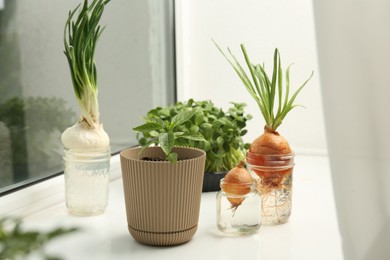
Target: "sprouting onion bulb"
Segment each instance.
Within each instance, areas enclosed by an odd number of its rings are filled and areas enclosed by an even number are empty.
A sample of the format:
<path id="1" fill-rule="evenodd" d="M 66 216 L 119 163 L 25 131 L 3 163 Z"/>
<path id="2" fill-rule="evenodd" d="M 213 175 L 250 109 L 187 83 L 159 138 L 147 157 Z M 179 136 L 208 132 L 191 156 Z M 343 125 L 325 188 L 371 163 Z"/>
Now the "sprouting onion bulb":
<path id="1" fill-rule="evenodd" d="M 242 43 L 241 48 L 249 73 L 249 77 L 229 48 L 228 50 L 230 57 L 224 53 L 220 47 L 214 42 L 219 50 L 227 60 L 236 72 L 245 87 L 257 104 L 265 121 L 264 133 L 251 143 L 249 152 L 257 154 L 267 155 L 274 154 L 290 154 L 292 151 L 286 139 L 276 131 L 281 124 L 288 113 L 294 108 L 298 106 L 294 102 L 299 93 L 312 77 L 313 73 L 309 77 L 290 97 L 290 65 L 286 70 L 284 80 L 280 55 L 277 48 L 274 52 L 274 60 L 272 76 L 268 76 L 264 67 L 260 64 L 253 64 L 250 60 L 245 47 Z"/>
<path id="2" fill-rule="evenodd" d="M 104 10 L 105 5 L 111 0 L 93 0 L 91 4 L 88 4 L 88 0 L 84 0 L 82 7 L 79 4 L 74 10 L 69 12 L 64 31 L 64 44 L 65 48 L 64 52 L 67 58 L 70 70 L 75 95 L 81 110 L 81 116 L 78 122 L 73 126 L 65 130 L 62 136 L 62 141 L 65 147 L 69 149 L 78 149 L 103 148 L 109 146 L 109 138 L 99 121 L 98 89 L 97 84 L 97 72 L 94 57 L 97 42 L 104 28 L 99 25 L 99 22 Z"/>

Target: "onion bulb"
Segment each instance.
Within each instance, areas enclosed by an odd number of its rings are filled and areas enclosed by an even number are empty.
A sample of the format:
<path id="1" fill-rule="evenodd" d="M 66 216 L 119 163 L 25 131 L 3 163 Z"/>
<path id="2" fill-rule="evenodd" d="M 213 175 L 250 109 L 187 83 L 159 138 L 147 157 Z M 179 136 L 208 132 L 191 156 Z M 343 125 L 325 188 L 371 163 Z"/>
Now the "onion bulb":
<path id="1" fill-rule="evenodd" d="M 238 165 L 229 171 L 224 178 L 221 183 L 221 188 L 226 194 L 227 192 L 228 199 L 231 204 L 232 208 L 235 209 L 242 204 L 244 200 L 243 196 L 247 194 L 251 191 L 251 187 L 253 183 L 253 179 L 249 172 L 244 168 L 244 164 L 241 160 Z"/>
<path id="2" fill-rule="evenodd" d="M 102 124 L 101 124 L 94 128 L 90 128 L 85 122 L 81 121 L 70 127 L 66 129 L 63 133 L 61 137 L 62 142 L 65 148 L 70 149 L 105 149 L 109 147 L 109 138 L 108 134 L 104 130 Z"/>

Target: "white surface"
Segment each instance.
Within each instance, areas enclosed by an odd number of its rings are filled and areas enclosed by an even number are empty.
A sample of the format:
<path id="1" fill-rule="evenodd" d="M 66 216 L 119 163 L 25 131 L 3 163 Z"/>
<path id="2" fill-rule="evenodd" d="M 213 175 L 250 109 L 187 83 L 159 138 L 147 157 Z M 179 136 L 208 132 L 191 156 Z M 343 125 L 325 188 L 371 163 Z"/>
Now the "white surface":
<path id="1" fill-rule="evenodd" d="M 182 101 L 191 98 L 199 100 L 210 99 L 218 106 L 225 108 L 229 107 L 229 102 L 245 102 L 248 106 L 246 111 L 255 117 L 248 122 L 248 133 L 245 137 L 246 141 L 251 142 L 262 133 L 264 122 L 256 103 L 251 97 L 232 68 L 213 44 L 212 38 L 224 49 L 229 47 L 242 64 L 245 64 L 239 44 L 244 43 L 253 63 L 265 63 L 268 73 L 273 66 L 273 56 L 274 48 L 278 47 L 281 54 L 282 65 L 285 70 L 292 62 L 290 77 L 292 83 L 291 87 L 294 91 L 308 78 L 313 70 L 315 75 L 297 98 L 296 102 L 306 108 L 296 108 L 288 115 L 280 129 L 280 133 L 286 137 L 296 152 L 308 154 L 326 154 L 327 150 L 324 127 L 318 63 L 315 35 L 312 0 L 298 0 L 294 1 L 282 0 L 265 1 L 251 0 L 199 0 L 195 1 L 177 0 L 176 10 L 178 99 Z"/>
<path id="2" fill-rule="evenodd" d="M 215 222 L 215 192 L 203 193 L 198 231 L 190 242 L 180 246 L 164 248 L 146 246 L 138 243 L 128 234 L 125 210 L 122 183 L 121 179 L 113 180 L 110 185 L 110 199 L 108 208 L 103 215 L 92 217 L 74 217 L 67 214 L 64 203 L 60 202 L 25 217 L 23 226 L 27 229 L 39 229 L 46 230 L 56 226 L 76 226 L 82 228 L 80 232 L 52 241 L 47 250 L 54 254 L 61 255 L 67 259 L 183 259 L 235 259 L 269 259 L 273 260 L 282 259 L 330 259 L 334 260 L 343 259 L 341 248 L 341 242 L 337 222 L 328 162 L 328 158 L 323 156 L 297 156 L 294 173 L 293 202 L 292 215 L 288 223 L 276 226 L 262 226 L 257 234 L 245 237 L 227 237 L 218 231 Z M 119 171 L 119 162 L 116 155 L 112 163 L 112 174 L 117 175 Z M 0 209 L 4 209 L 5 203 L 13 194 L 0 199 Z M 18 209 L 18 215 L 24 216 L 23 207 Z M 59 194 L 64 195 L 62 190 Z"/>

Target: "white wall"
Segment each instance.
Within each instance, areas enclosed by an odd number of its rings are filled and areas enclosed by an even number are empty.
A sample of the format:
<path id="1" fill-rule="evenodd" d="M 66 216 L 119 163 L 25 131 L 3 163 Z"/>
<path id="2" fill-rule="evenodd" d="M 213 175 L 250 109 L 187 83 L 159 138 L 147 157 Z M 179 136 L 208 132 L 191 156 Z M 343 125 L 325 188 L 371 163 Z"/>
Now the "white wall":
<path id="1" fill-rule="evenodd" d="M 295 108 L 288 116 L 278 131 L 289 140 L 290 144 L 297 153 L 323 154 L 327 152 L 325 136 L 317 60 L 312 4 L 311 0 L 298 0 L 294 1 L 282 0 L 269 1 L 249 0 L 236 1 L 232 0 L 200 0 L 194 1 L 178 0 L 176 4 L 178 73 L 178 100 L 184 100 L 191 98 L 200 100 L 210 99 L 217 105 L 227 109 L 230 101 L 248 103 L 247 112 L 255 116 L 248 124 L 249 133 L 245 136 L 245 141 L 250 142 L 263 132 L 264 121 L 255 102 L 249 95 L 233 70 L 214 45 L 211 39 L 215 40 L 220 46 L 225 48 L 230 47 L 237 57 L 243 62 L 239 45 L 244 42 L 253 62 L 260 63 L 265 62 L 267 68 L 272 68 L 274 47 L 278 48 L 281 54 L 284 69 L 291 63 L 295 63 L 290 72 L 293 90 L 297 88 L 310 74 L 314 70 L 315 74 L 313 78 L 297 98 L 297 103 L 304 105 L 307 109 Z"/>

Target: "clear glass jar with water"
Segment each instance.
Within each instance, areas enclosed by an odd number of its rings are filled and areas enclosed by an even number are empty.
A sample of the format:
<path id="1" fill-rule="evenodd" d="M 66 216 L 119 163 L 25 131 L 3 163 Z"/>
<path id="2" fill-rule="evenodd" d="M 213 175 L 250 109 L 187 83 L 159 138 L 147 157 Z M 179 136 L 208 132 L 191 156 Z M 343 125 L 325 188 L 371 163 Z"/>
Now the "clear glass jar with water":
<path id="1" fill-rule="evenodd" d="M 234 185 L 233 190 L 249 190 L 249 192 L 243 195 L 237 195 L 225 192 L 223 188 L 224 182 L 224 178 L 221 181 L 221 189 L 217 194 L 217 226 L 219 230 L 226 234 L 233 235 L 249 235 L 257 232 L 261 225 L 261 199 L 257 190 L 254 182 L 250 183 L 237 184 L 235 183 L 230 183 L 227 185 Z"/>
<path id="2" fill-rule="evenodd" d="M 294 153 L 281 155 L 268 155 L 254 154 L 248 151 L 246 157 L 248 170 L 257 182 L 257 189 L 261 196 L 262 224 L 265 225 L 269 225 L 282 224 L 287 222 L 291 214 L 292 204 L 293 171 L 294 165 Z"/>
<path id="3" fill-rule="evenodd" d="M 108 185 L 109 181 L 110 159 L 110 149 L 78 149 L 76 150 L 64 149 L 64 158 L 65 196 L 65 200 L 68 211 L 70 215 L 87 216 L 98 215 L 103 213 L 107 207 L 109 191 Z"/>

